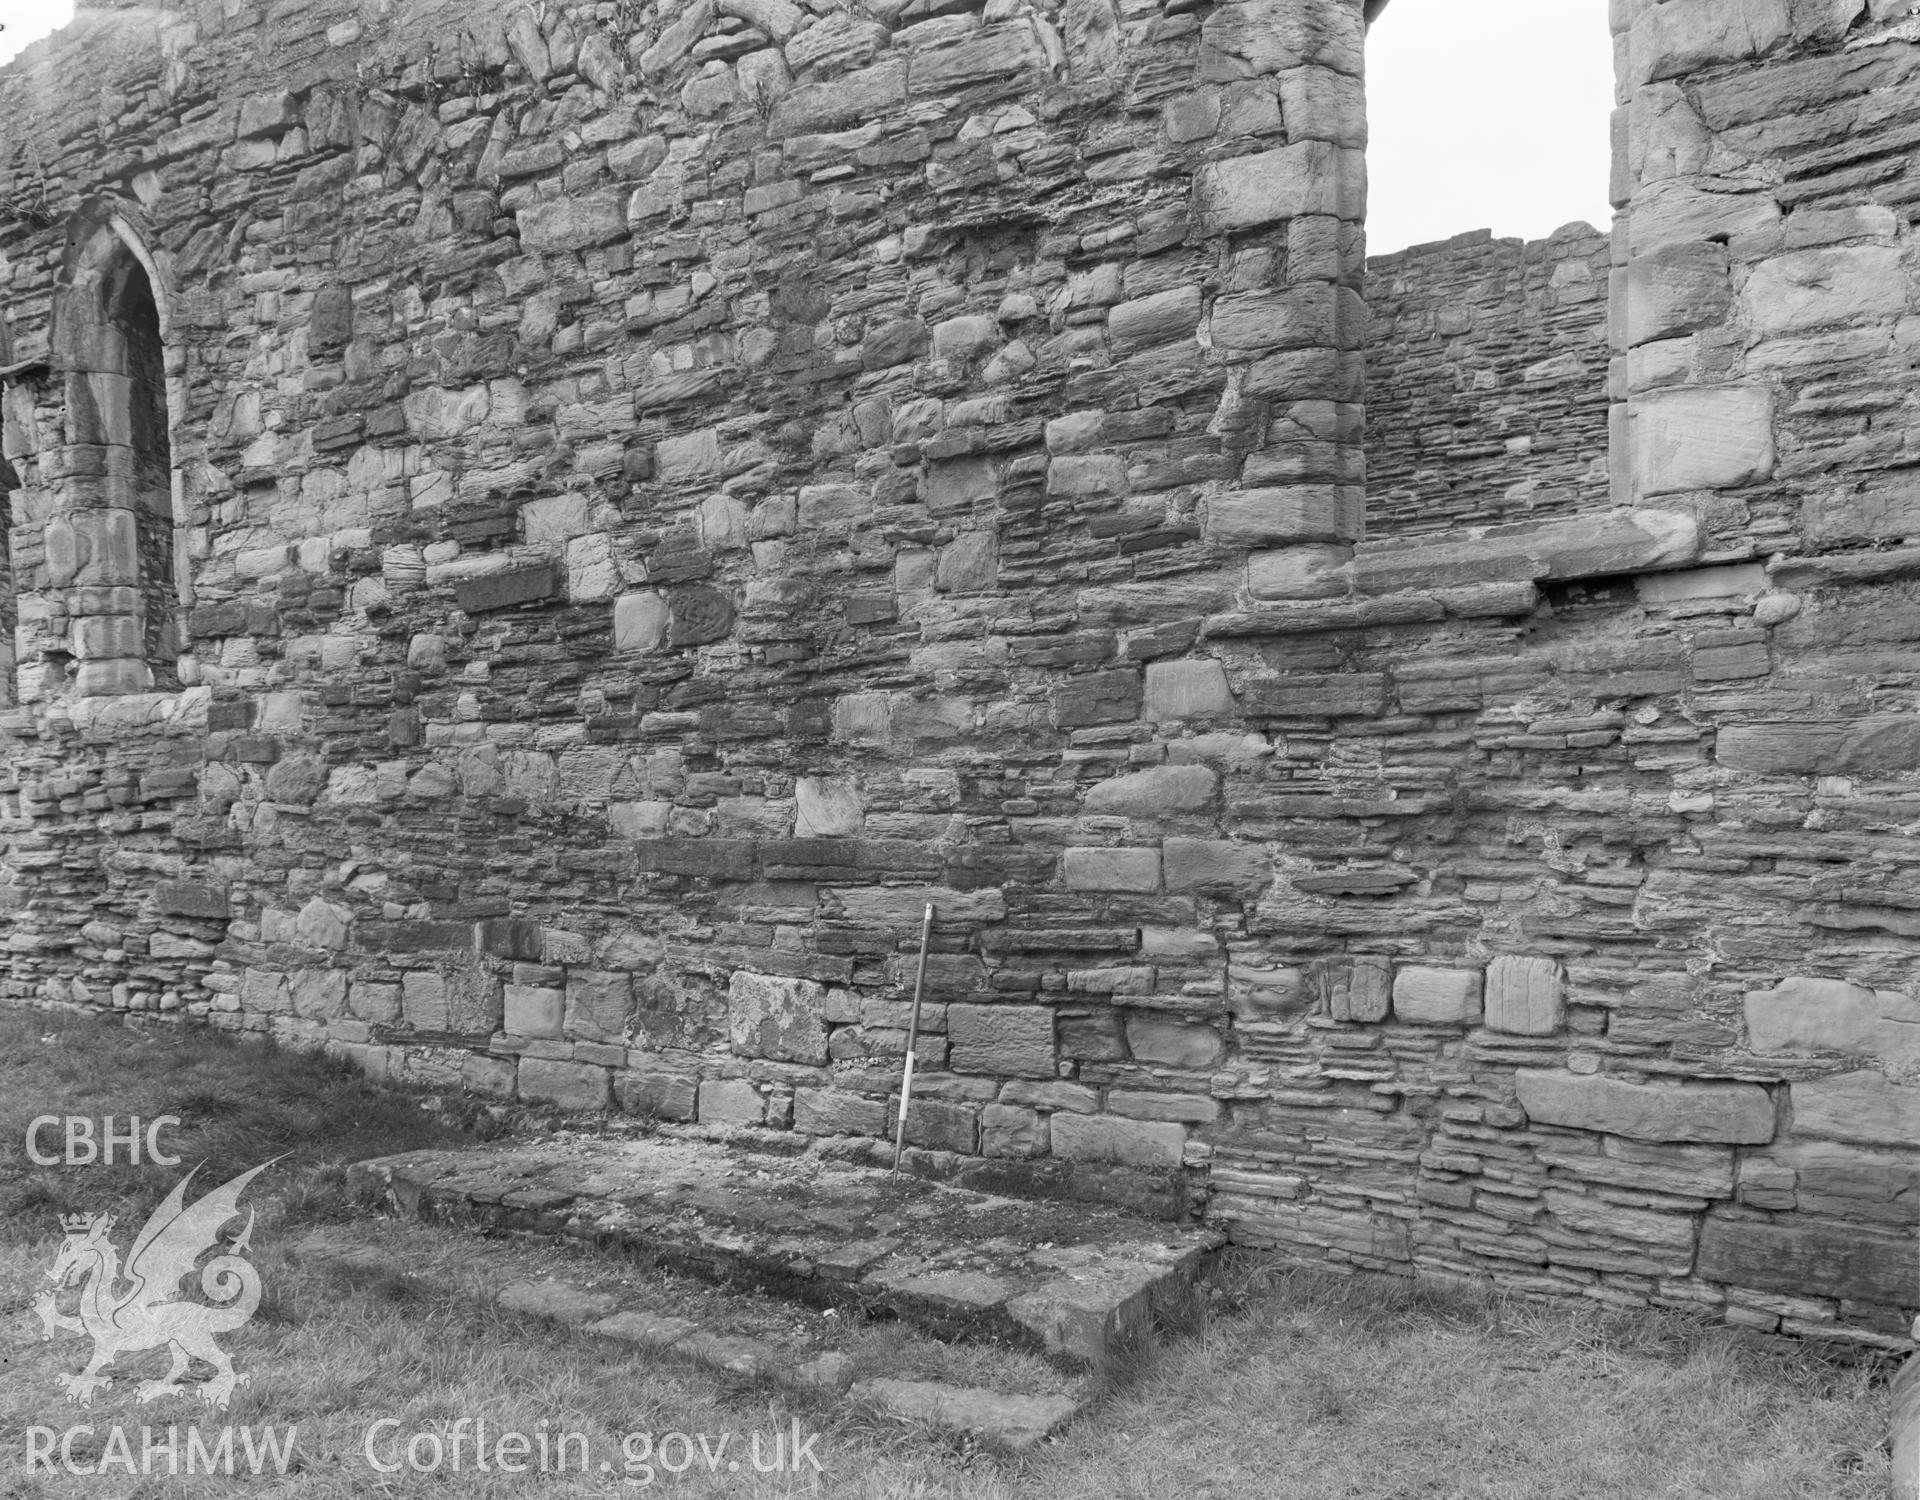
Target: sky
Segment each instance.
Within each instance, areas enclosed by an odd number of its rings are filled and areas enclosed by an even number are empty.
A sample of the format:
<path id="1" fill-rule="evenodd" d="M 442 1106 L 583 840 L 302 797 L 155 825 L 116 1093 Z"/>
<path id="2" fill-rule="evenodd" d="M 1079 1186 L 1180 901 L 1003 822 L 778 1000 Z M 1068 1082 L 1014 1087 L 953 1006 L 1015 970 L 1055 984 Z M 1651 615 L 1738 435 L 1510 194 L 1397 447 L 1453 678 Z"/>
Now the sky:
<path id="1" fill-rule="evenodd" d="M 4 63 L 26 45 L 65 23 L 72 15 L 72 0 L 0 0 L 0 45 L 0 63 Z"/>
<path id="2" fill-rule="evenodd" d="M 1474 229 L 1535 240 L 1576 219 L 1609 228 L 1609 118 L 1612 108 L 1612 52 L 1605 0 L 1393 0 L 1372 28 L 1367 47 L 1369 254 L 1381 254 Z"/>
<path id="3" fill-rule="evenodd" d="M 1368 39 L 1370 253 L 1379 254 L 1473 229 L 1490 228 L 1497 234 L 1539 238 L 1576 219 L 1607 228 L 1608 116 L 1612 106 L 1611 49 L 1607 27 L 1607 0 L 1393 0 Z M 72 0 L 0 0 L 0 62 L 70 17 Z"/>

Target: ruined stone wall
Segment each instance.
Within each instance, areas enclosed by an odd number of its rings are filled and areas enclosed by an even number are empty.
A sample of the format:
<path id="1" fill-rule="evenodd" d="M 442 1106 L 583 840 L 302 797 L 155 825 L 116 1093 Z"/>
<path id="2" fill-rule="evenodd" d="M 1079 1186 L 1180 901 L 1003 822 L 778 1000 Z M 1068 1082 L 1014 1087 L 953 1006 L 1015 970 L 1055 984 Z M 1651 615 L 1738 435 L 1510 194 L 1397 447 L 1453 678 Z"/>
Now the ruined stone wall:
<path id="1" fill-rule="evenodd" d="M 1500 240 L 1483 230 L 1369 259 L 1367 293 L 1372 322 L 1367 364 L 1368 533 L 1371 538 L 1440 532 L 1461 526 L 1570 515 L 1608 509 L 1607 293 L 1609 238 L 1584 225 L 1570 225 L 1543 241 Z"/>
<path id="2" fill-rule="evenodd" d="M 683 1118 L 878 1134 L 885 1126 L 922 903 L 938 905 L 927 1072 L 912 1139 L 1097 1181 L 1113 1164 L 1178 1178 L 1210 1099 L 1152 1067 L 1222 1052 L 1222 973 L 1180 940 L 1157 971 L 1151 946 L 1197 923 L 1209 859 L 1259 863 L 1259 852 L 1209 844 L 1163 888 L 1158 845 L 1127 839 L 1127 815 L 1217 828 L 1220 742 L 1168 753 L 1140 718 L 1233 717 L 1221 662 L 1189 655 L 1206 609 L 1235 595 L 1251 548 L 1349 543 L 1360 531 L 1361 30 L 1357 4 L 829 7 L 752 3 L 574 11 L 202 12 L 161 27 L 97 11 L 13 70 L 0 97 L 13 193 L 57 207 L 5 230 L 24 701 L 14 732 L 45 753 L 13 782 L 13 992 L 189 1010 L 411 1068 L 450 1058 L 476 1087 Z M 177 694 L 142 693 L 141 666 L 90 622 L 148 581 L 116 492 L 73 482 L 114 442 L 113 331 L 82 319 L 122 242 L 144 248 L 167 307 L 185 635 Z M 48 107 L 104 67 L 115 88 L 89 110 Z M 119 777 L 130 811 L 110 828 L 97 814 Z"/>
<path id="3" fill-rule="evenodd" d="M 155 27 L 99 12 L 0 76 L 8 201 L 52 204 L 0 226 L 21 665 L 4 804 L 10 996 L 169 1008 L 348 1052 L 374 1069 L 682 1121 L 877 1138 L 887 1127 L 922 904 L 937 904 L 925 1073 L 909 1134 L 943 1170 L 991 1182 L 1205 1208 L 1241 1238 L 1344 1264 L 1487 1279 L 1520 1292 L 1714 1308 L 1733 1321 L 1899 1344 L 1912 1308 L 1920 1108 L 1911 1059 L 1915 767 L 1909 549 L 1803 516 L 1890 516 L 1915 379 L 1901 343 L 1914 293 L 1900 172 L 1876 164 L 1819 232 L 1880 281 L 1799 275 L 1789 157 L 1918 114 L 1896 5 L 1799 7 L 1762 41 L 1733 0 L 1617 7 L 1625 55 L 1665 59 L 1624 77 L 1610 509 L 1362 540 L 1361 30 L 1343 0 L 833 8 L 728 0 L 711 6 L 494 12 L 210 9 Z M 123 262 L 98 227 L 147 247 L 164 303 L 185 637 L 175 693 L 87 667 L 141 570 L 93 424 L 117 389 L 62 348 L 57 278 Z M 1726 274 L 1717 321 L 1635 323 L 1637 243 L 1685 228 L 1690 255 Z M 1799 288 L 1801 365 L 1774 348 L 1765 275 Z M 1772 98 L 1763 141 L 1707 101 Z"/>

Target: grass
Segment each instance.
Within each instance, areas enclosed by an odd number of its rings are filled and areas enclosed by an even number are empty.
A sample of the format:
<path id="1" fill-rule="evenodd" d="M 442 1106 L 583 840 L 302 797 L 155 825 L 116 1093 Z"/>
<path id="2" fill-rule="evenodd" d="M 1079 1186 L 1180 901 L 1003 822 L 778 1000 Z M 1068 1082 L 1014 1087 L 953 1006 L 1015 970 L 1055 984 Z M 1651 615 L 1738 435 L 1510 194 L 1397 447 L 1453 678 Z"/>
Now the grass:
<path id="1" fill-rule="evenodd" d="M 485 1293 L 506 1276 L 609 1277 L 703 1320 L 751 1319 L 754 1305 L 570 1247 L 487 1241 L 433 1226 L 371 1223 L 345 1186 L 343 1164 L 369 1155 L 472 1140 L 502 1124 L 478 1105 L 375 1087 L 323 1061 L 175 1028 L 136 1030 L 61 1013 L 0 1011 L 0 1443 L 0 1495 L 28 1500 L 78 1497 L 451 1495 L 564 1497 L 658 1491 L 681 1496 L 1106 1500 L 1110 1497 L 1297 1497 L 1301 1500 L 1616 1500 L 1620 1497 L 1877 1500 L 1887 1492 L 1883 1371 L 1691 1319 L 1521 1305 L 1283 1267 L 1251 1254 L 1230 1259 L 1206 1294 L 1167 1312 L 1181 1335 L 1099 1373 L 1104 1402 L 1055 1441 L 1016 1461 L 844 1406 L 832 1408 L 498 1312 Z M 290 1155 L 247 1193 L 261 1211 L 252 1249 L 267 1293 L 254 1319 L 222 1340 L 249 1379 L 223 1415 L 177 1398 L 141 1408 L 130 1380 L 161 1374 L 162 1355 L 126 1355 L 89 1411 L 66 1402 L 54 1376 L 77 1369 L 86 1346 L 71 1334 L 48 1344 L 30 1308 L 62 1239 L 56 1214 L 110 1208 L 121 1216 L 118 1245 L 189 1166 L 204 1160 L 196 1192 L 283 1151 Z M 595 1460 L 621 1463 L 623 1434 L 733 1435 L 716 1475 L 694 1449 L 682 1475 L 653 1464 L 650 1487 L 595 1472 L 519 1476 L 461 1472 L 374 1474 L 363 1453 L 372 1422 L 443 1434 L 461 1418 L 484 1418 L 492 1432 L 581 1431 Z M 73 1452 L 88 1463 L 120 1427 L 138 1450 L 140 1426 L 298 1428 L 296 1458 L 284 1478 L 26 1475 L 25 1429 L 93 1426 Z M 27 1120 L 65 1114 L 184 1117 L 164 1140 L 181 1167 L 33 1167 L 23 1153 Z M 1047 1377 L 1026 1354 L 966 1347 L 931 1350 L 901 1329 L 871 1324 L 831 1335 L 862 1370 L 1004 1384 Z M 748 1435 L 791 1434 L 797 1421 L 821 1467 L 777 1476 L 753 1473 Z M 387 1260 L 348 1271 L 298 1252 L 314 1231 L 369 1236 Z M 816 1338 L 818 1313 L 769 1308 L 785 1337 Z"/>

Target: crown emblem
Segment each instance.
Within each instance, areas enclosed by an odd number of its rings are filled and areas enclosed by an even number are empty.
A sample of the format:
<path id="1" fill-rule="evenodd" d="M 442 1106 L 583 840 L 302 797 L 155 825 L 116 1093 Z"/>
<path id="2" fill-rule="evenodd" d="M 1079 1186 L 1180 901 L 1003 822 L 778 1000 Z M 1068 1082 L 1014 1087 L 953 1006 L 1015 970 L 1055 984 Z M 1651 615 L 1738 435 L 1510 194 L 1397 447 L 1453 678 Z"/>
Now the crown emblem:
<path id="1" fill-rule="evenodd" d="M 70 1215 L 60 1215 L 60 1221 L 63 1231 L 70 1235 L 84 1235 L 90 1232 L 102 1216 L 96 1213 L 81 1213 Z"/>

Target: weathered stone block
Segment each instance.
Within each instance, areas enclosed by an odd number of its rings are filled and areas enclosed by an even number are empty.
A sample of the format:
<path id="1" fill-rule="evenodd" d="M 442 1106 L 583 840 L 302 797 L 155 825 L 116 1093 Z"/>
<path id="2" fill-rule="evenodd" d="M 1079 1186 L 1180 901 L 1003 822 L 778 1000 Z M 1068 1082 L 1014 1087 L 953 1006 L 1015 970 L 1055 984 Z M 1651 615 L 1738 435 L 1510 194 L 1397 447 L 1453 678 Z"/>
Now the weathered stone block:
<path id="1" fill-rule="evenodd" d="M 294 934 L 298 941 L 310 947 L 336 949 L 347 948 L 353 919 L 351 911 L 315 896 L 302 907 L 294 922 Z"/>
<path id="2" fill-rule="evenodd" d="M 955 1004 L 948 1007 L 949 1066 L 955 1073 L 973 1073 L 1005 1077 L 1052 1078 L 1056 1071 L 1053 1013 L 1049 1008 L 1036 1006 Z"/>
<path id="3" fill-rule="evenodd" d="M 1840 721 L 1825 720 L 1731 725 L 1718 731 L 1714 757 L 1723 767 L 1769 774 L 1843 775 L 1920 769 L 1920 720 L 1908 716 L 1880 715 Z"/>
<path id="4" fill-rule="evenodd" d="M 1228 546 L 1263 546 L 1279 543 L 1323 543 L 1350 542 L 1361 536 L 1364 526 L 1364 493 L 1359 487 L 1318 484 L 1300 484 L 1252 489 L 1227 490 L 1208 497 L 1206 529 L 1209 540 Z"/>
<path id="5" fill-rule="evenodd" d="M 565 1028 L 567 1035 L 581 1040 L 601 1042 L 624 1041 L 631 1023 L 634 1001 L 631 974 L 617 971 L 571 970 L 568 975 L 566 987 Z"/>
<path id="6" fill-rule="evenodd" d="M 1638 83 L 1673 77 L 1762 54 L 1785 40 L 1791 31 L 1789 0 L 1757 0 L 1743 4 L 1686 3 L 1643 6 L 1636 12 L 1628 35 L 1627 64 L 1629 82 Z"/>
<path id="7" fill-rule="evenodd" d="M 1901 1067 L 1920 1065 L 1920 1003 L 1895 990 L 1878 991 L 1841 980 L 1795 976 L 1784 980 L 1771 991 L 1750 992 L 1744 997 L 1750 1047 L 1756 1052 L 1837 1052 L 1889 1062 Z"/>
<path id="8" fill-rule="evenodd" d="M 266 790 L 270 800 L 299 805 L 312 803 L 326 785 L 329 773 L 328 764 L 318 756 L 296 755 L 284 758 L 273 765 L 266 774 Z"/>
<path id="9" fill-rule="evenodd" d="M 1630 436 L 1635 496 L 1642 497 L 1698 489 L 1730 488 L 1770 478 L 1775 465 L 1773 393 L 1761 386 L 1682 387 L 1637 395 L 1630 408 Z"/>
<path id="10" fill-rule="evenodd" d="M 614 1075 L 614 1087 L 619 1106 L 624 1112 L 638 1117 L 686 1122 L 698 1119 L 698 1095 L 699 1081 L 695 1076 L 648 1068 L 634 1068 Z"/>
<path id="11" fill-rule="evenodd" d="M 518 1069 L 518 1093 L 523 1102 L 549 1102 L 570 1110 L 599 1110 L 607 1107 L 610 1096 L 609 1071 L 603 1067 L 567 1061 L 528 1057 L 520 1058 Z"/>
<path id="12" fill-rule="evenodd" d="M 884 1136 L 887 1132 L 889 1111 L 885 1102 L 880 1099 L 841 1090 L 800 1088 L 795 1090 L 793 1128 L 803 1133 L 822 1135 Z"/>
<path id="13" fill-rule="evenodd" d="M 853 777 L 820 777 L 802 776 L 796 780 L 795 837 L 852 837 L 860 834 L 864 824 L 864 804 L 856 782 Z"/>
<path id="14" fill-rule="evenodd" d="M 348 974 L 342 969 L 304 969 L 289 974 L 289 998 L 294 1014 L 312 1020 L 332 1020 L 347 1014 Z"/>
<path id="15" fill-rule="evenodd" d="M 1603 1075 L 1521 1068 L 1515 1074 L 1519 1103 L 1534 1122 L 1586 1129 L 1646 1141 L 1717 1142 L 1758 1145 L 1772 1140 L 1775 1129 L 1775 1106 L 1765 1090 L 1757 1085 L 1736 1083 L 1654 1085 L 1629 1083 Z"/>
<path id="16" fill-rule="evenodd" d="M 746 1126 L 763 1124 L 766 1116 L 766 1100 L 756 1087 L 746 1080 L 705 1080 L 698 1087 L 698 1118 L 701 1123 Z"/>
<path id="17" fill-rule="evenodd" d="M 1083 674 L 1069 678 L 1054 688 L 1052 697 L 1055 721 L 1063 728 L 1130 721 L 1138 715 L 1142 700 L 1141 678 L 1137 670 L 1126 669 Z"/>
<path id="18" fill-rule="evenodd" d="M 1810 540 L 1830 543 L 1920 538 L 1920 485 L 1912 470 L 1900 469 L 1867 475 L 1858 485 L 1839 490 L 1822 486 L 1806 495 L 1801 507 L 1802 523 Z"/>
<path id="19" fill-rule="evenodd" d="M 444 970 L 414 970 L 402 977 L 402 1014 L 407 1023 L 422 1031 L 483 1035 L 495 1030 L 502 1017 L 501 985 L 494 977 L 478 967 L 459 964 Z"/>
<path id="20" fill-rule="evenodd" d="M 992 500 L 998 494 L 998 483 L 992 459 L 984 456 L 972 455 L 928 463 L 918 486 L 919 497 L 936 516 L 952 516 L 972 509 L 983 502 Z"/>
<path id="21" fill-rule="evenodd" d="M 1140 349 L 1190 336 L 1198 326 L 1203 308 L 1200 286 L 1189 284 L 1116 305 L 1110 311 L 1108 329 L 1111 348 L 1116 357 L 1123 357 Z"/>
<path id="22" fill-rule="evenodd" d="M 703 584 L 690 584 L 673 590 L 668 597 L 668 619 L 667 645 L 678 647 L 705 644 L 725 639 L 732 629 L 734 614 L 733 602 L 724 591 Z"/>
<path id="23" fill-rule="evenodd" d="M 864 369 L 875 370 L 911 362 L 927 352 L 931 345 L 932 335 L 929 325 L 920 318 L 908 318 L 885 323 L 866 335 L 861 348 L 861 361 Z"/>
<path id="24" fill-rule="evenodd" d="M 1305 215 L 1330 215 L 1355 221 L 1362 216 L 1365 191 L 1364 154 L 1320 140 L 1305 140 L 1275 149 L 1204 164 L 1194 175 L 1192 208 L 1195 225 L 1206 234 L 1223 234 Z"/>
<path id="25" fill-rule="evenodd" d="M 1207 1026 L 1150 1017 L 1127 1017 L 1126 1032 L 1130 1051 L 1136 1061 L 1181 1069 L 1207 1069 L 1224 1056 L 1224 1044 L 1218 1032 Z"/>
<path id="26" fill-rule="evenodd" d="M 1400 968 L 1395 976 L 1392 993 L 1393 1012 L 1396 1019 L 1409 1024 L 1438 1025 L 1468 1025 L 1479 1021 L 1482 1011 L 1482 976 L 1480 971 L 1414 966 Z"/>
<path id="27" fill-rule="evenodd" d="M 1725 246 L 1710 242 L 1672 244 L 1632 260 L 1628 268 L 1626 317 L 1627 341 L 1632 346 L 1671 337 L 1722 322 L 1732 303 L 1730 262 Z"/>
<path id="28" fill-rule="evenodd" d="M 1254 599 L 1280 601 L 1307 600 L 1341 597 L 1350 592 L 1354 584 L 1351 570 L 1352 548 L 1328 544 L 1308 544 L 1252 553 L 1248 557 L 1248 590 Z"/>
<path id="29" fill-rule="evenodd" d="M 1545 1036 L 1555 1033 L 1562 1023 L 1564 1012 L 1564 979 L 1560 963 L 1549 958 L 1501 955 L 1490 961 L 1485 978 L 1486 1023 L 1489 1029 L 1523 1035 Z"/>
<path id="30" fill-rule="evenodd" d="M 456 602 L 463 611 L 472 614 L 555 598 L 561 591 L 561 580 L 557 568 L 549 561 L 456 579 L 454 589 Z"/>
<path id="31" fill-rule="evenodd" d="M 1223 667 L 1219 661 L 1209 658 L 1149 662 L 1145 669 L 1144 716 L 1150 719 L 1164 721 L 1228 714 L 1233 710 L 1234 701 Z"/>
<path id="32" fill-rule="evenodd" d="M 1872 320 L 1890 323 L 1907 311 L 1911 290 L 1898 247 L 1867 245 L 1799 250 L 1764 261 L 1752 269 L 1742 299 L 1751 326 L 1758 335 L 1778 335 L 1832 324 Z"/>
<path id="33" fill-rule="evenodd" d="M 1109 814 L 1147 818 L 1195 812 L 1209 805 L 1219 785 L 1218 775 L 1208 767 L 1196 765 L 1156 766 L 1097 782 L 1086 790 L 1084 807 L 1089 814 Z"/>
<path id="34" fill-rule="evenodd" d="M 999 562 L 999 546 L 997 533 L 990 531 L 965 532 L 940 549 L 935 575 L 935 588 L 943 592 L 976 593 L 991 590 L 997 581 Z"/>
<path id="35" fill-rule="evenodd" d="M 708 427 L 662 438 L 654 450 L 654 479 L 663 484 L 692 484 L 709 479 L 721 469 L 721 458 L 717 429 Z"/>
<path id="36" fill-rule="evenodd" d="M 1385 1020 L 1389 1012 L 1393 983 L 1391 959 L 1383 955 L 1357 955 L 1346 968 L 1335 970 L 1329 977 L 1329 1008 L 1333 1019 L 1362 1023 L 1373 1023 Z"/>
<path id="37" fill-rule="evenodd" d="M 1154 849 L 1132 848 L 1073 848 L 1063 852 L 1063 872 L 1068 890 L 1150 893 L 1158 888 L 1160 873 L 1160 852 Z"/>
<path id="38" fill-rule="evenodd" d="M 1366 32 L 1361 10 L 1353 5 L 1303 5 L 1297 0 L 1238 0 L 1209 12 L 1201 30 L 1203 76 L 1211 81 L 1275 77 L 1305 66 L 1315 66 L 1356 78 L 1361 74 Z"/>
<path id="39" fill-rule="evenodd" d="M 396 983 L 356 979 L 350 984 L 349 1003 L 352 1014 L 359 1019 L 376 1024 L 386 1024 L 398 1020 L 402 1014 L 403 998 L 403 987 Z"/>
<path id="40" fill-rule="evenodd" d="M 1276 351 L 1364 349 L 1369 319 L 1364 302 L 1352 290 L 1329 283 L 1312 282 L 1281 289 L 1231 294 L 1216 301 L 1209 323 L 1209 334 L 1216 348 L 1230 356 L 1258 355 Z"/>
<path id="41" fill-rule="evenodd" d="M 561 1035 L 565 1013 L 565 991 L 551 987 L 509 984 L 504 987 L 504 1029 L 510 1035 L 541 1038 L 557 1038 Z"/>
<path id="42" fill-rule="evenodd" d="M 964 1103 L 915 1095 L 910 1102 L 904 1136 L 908 1143 L 922 1148 L 971 1155 L 976 1153 L 978 1141 L 977 1127 L 978 1113 L 975 1107 Z"/>
<path id="43" fill-rule="evenodd" d="M 154 889 L 156 907 L 160 914 L 204 919 L 225 920 L 230 916 L 229 897 L 226 887 L 211 882 L 162 880 L 156 883 Z"/>
<path id="44" fill-rule="evenodd" d="M 1893 1306 L 1913 1306 L 1920 1283 L 1920 1240 L 1910 1233 L 1882 1234 L 1859 1226 L 1708 1217 L 1702 1230 L 1694 1276 L 1704 1280 L 1807 1297 L 1835 1297 Z"/>
<path id="45" fill-rule="evenodd" d="M 1045 54 L 1033 29 L 1024 20 L 1008 24 L 992 25 L 964 33 L 952 42 L 924 47 L 913 53 L 908 72 L 908 91 L 915 94 L 947 92 L 1045 65 Z"/>
<path id="46" fill-rule="evenodd" d="M 1180 1169 L 1187 1130 L 1177 1123 L 1138 1121 L 1111 1116 L 1056 1113 L 1050 1120 L 1052 1153 L 1064 1159 L 1122 1166 L 1153 1172 L 1170 1172 Z"/>
<path id="47" fill-rule="evenodd" d="M 580 250 L 604 245 L 625 237 L 628 230 L 627 204 L 623 195 L 604 193 L 573 195 L 542 201 L 519 210 L 516 216 L 522 245 L 530 251 L 546 252 Z"/>
<path id="48" fill-rule="evenodd" d="M 1271 883 L 1271 860 L 1263 847 L 1227 840 L 1169 837 L 1163 841 L 1162 854 L 1167 887 L 1170 892 L 1203 891 L 1223 894 L 1256 895 Z"/>
<path id="49" fill-rule="evenodd" d="M 825 986 L 811 980 L 738 971 L 733 974 L 728 991 L 729 1029 L 733 1050 L 740 1055 L 822 1065 L 828 1061 L 826 1028 L 822 1013 L 826 997 Z"/>
<path id="50" fill-rule="evenodd" d="M 1920 1147 L 1920 1087 L 1897 1085 L 1879 1071 L 1861 1070 L 1829 1077 L 1792 1083 L 1789 1090 L 1795 1134 L 1864 1145 L 1883 1145 L 1907 1148 Z"/>
<path id="51" fill-rule="evenodd" d="M 1007 1104 L 987 1104 L 980 1112 L 980 1154 L 986 1157 L 1008 1159 L 1030 1159 L 1047 1155 L 1051 1144 L 1047 1117 L 1036 1110 Z"/>
<path id="52" fill-rule="evenodd" d="M 663 595 L 650 591 L 622 596 L 613 602 L 613 642 L 616 650 L 642 652 L 654 651 L 665 642 L 672 614 Z"/>
<path id="53" fill-rule="evenodd" d="M 460 1077 L 462 1087 L 472 1093 L 492 1098 L 510 1100 L 515 1094 L 517 1083 L 517 1062 L 514 1058 L 495 1057 L 477 1053 L 470 1053 L 462 1058 Z"/>

